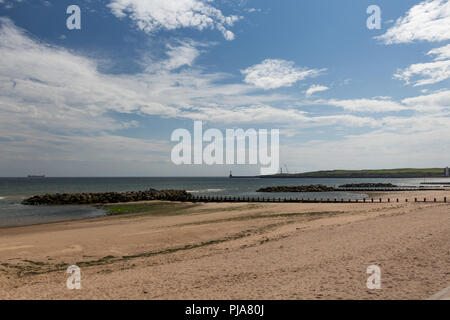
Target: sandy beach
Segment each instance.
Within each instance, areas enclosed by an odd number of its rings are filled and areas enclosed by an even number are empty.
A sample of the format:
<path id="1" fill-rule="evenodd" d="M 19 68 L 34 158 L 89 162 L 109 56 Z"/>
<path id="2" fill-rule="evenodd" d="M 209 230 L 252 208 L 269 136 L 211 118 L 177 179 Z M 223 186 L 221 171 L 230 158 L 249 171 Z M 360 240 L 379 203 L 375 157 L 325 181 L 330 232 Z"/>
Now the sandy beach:
<path id="1" fill-rule="evenodd" d="M 0 298 L 5 299 L 427 299 L 450 285 L 450 207 L 448 203 L 406 203 L 404 199 L 449 197 L 448 191 L 424 191 L 382 195 L 383 198 L 400 198 L 400 202 L 355 204 L 241 203 L 213 203 L 201 204 L 150 202 L 148 211 L 93 219 L 0 229 Z M 81 290 L 66 289 L 66 269 L 70 264 L 81 267 Z M 366 287 L 367 269 L 371 264 L 381 267 L 381 290 L 370 290 Z"/>

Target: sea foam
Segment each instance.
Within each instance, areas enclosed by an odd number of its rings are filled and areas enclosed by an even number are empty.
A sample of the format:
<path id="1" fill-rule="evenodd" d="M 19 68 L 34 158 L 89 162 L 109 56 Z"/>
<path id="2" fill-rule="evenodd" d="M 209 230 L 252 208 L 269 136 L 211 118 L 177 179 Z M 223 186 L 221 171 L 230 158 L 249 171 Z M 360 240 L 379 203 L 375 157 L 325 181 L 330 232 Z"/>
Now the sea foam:
<path id="1" fill-rule="evenodd" d="M 187 190 L 187 192 L 191 193 L 208 192 L 220 192 L 226 190 L 224 189 L 202 189 L 198 190 Z"/>

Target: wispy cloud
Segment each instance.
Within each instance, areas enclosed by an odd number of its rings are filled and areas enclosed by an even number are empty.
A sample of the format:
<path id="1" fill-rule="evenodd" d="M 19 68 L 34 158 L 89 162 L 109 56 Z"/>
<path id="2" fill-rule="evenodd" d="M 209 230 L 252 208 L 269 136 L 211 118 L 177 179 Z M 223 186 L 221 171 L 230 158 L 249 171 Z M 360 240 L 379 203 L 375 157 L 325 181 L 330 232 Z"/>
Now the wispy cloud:
<path id="1" fill-rule="evenodd" d="M 450 44 L 447 45 L 443 47 L 433 49 L 428 52 L 427 55 L 435 56 L 435 60 L 438 61 L 446 60 L 450 59 Z"/>
<path id="2" fill-rule="evenodd" d="M 139 62 L 143 67 L 144 71 L 149 73 L 154 72 L 169 71 L 173 71 L 182 67 L 191 67 L 194 65 L 195 61 L 205 50 L 205 48 L 209 46 L 209 44 L 198 43 L 190 39 L 185 39 L 181 40 L 177 40 L 167 43 L 165 47 L 165 56 L 162 61 L 160 57 L 156 57 L 151 53 L 145 52 L 141 57 Z"/>
<path id="3" fill-rule="evenodd" d="M 353 112 L 358 112 L 381 113 L 386 112 L 401 111 L 407 109 L 406 107 L 396 102 L 388 100 L 382 99 L 369 99 L 364 98 L 360 99 L 340 100 L 333 99 L 325 101 L 327 104 L 340 107 L 346 110 Z"/>
<path id="4" fill-rule="evenodd" d="M 291 170 L 295 169 L 304 171 L 328 168 L 341 169 L 371 169 L 411 167 L 423 167 L 425 163 L 430 166 L 438 167 L 448 163 L 448 152 L 450 152 L 450 142 L 447 138 L 450 134 L 450 127 L 445 124 L 449 121 L 448 115 L 438 117 L 427 115 L 419 115 L 412 118 L 387 118 L 377 123 L 383 124 L 368 132 L 356 134 L 345 134 L 336 141 L 325 140 L 293 141 L 284 145 L 281 149 L 282 159 L 288 159 L 286 162 Z"/>
<path id="5" fill-rule="evenodd" d="M 435 56 L 434 62 L 420 63 L 414 64 L 404 69 L 400 69 L 394 74 L 394 78 L 404 81 L 407 84 L 411 84 L 414 86 L 420 86 L 434 84 L 450 78 L 450 45 L 448 45 L 443 47 L 434 49 L 428 52 L 426 55 Z"/>
<path id="6" fill-rule="evenodd" d="M 305 94 L 307 97 L 311 97 L 314 93 L 319 92 L 321 92 L 329 90 L 329 88 L 325 86 L 319 85 L 312 85 L 306 90 Z"/>
<path id="7" fill-rule="evenodd" d="M 450 90 L 444 90 L 436 92 L 425 95 L 403 99 L 402 103 L 410 108 L 420 112 L 432 113 L 435 112 L 450 112 Z"/>
<path id="8" fill-rule="evenodd" d="M 258 64 L 254 65 L 240 72 L 245 75 L 245 82 L 254 86 L 265 90 L 291 86 L 298 81 L 317 76 L 327 69 L 312 69 L 295 66 L 295 62 L 277 59 L 267 59 Z"/>
<path id="9" fill-rule="evenodd" d="M 321 105 L 334 106 L 345 110 L 352 113 L 363 113 L 368 114 L 381 113 L 397 113 L 403 111 L 416 111 L 429 114 L 437 114 L 450 111 L 450 90 L 443 90 L 425 95 L 408 98 L 406 98 L 400 101 L 395 101 L 388 97 L 361 98 L 353 99 L 326 99 L 309 100 L 304 103 L 312 105 Z"/>

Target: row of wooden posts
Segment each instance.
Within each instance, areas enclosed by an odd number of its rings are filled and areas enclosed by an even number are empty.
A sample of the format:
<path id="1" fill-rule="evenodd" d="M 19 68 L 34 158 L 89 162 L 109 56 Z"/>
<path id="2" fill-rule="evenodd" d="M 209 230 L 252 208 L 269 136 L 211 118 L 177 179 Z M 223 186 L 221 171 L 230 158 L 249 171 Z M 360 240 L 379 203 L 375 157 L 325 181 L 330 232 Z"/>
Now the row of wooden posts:
<path id="1" fill-rule="evenodd" d="M 385 199 L 380 198 L 346 199 L 340 199 L 336 198 L 332 199 L 302 198 L 280 198 L 258 197 L 242 197 L 220 196 L 194 196 L 186 201 L 193 202 L 261 202 L 273 202 L 296 203 L 389 203 L 393 202 L 400 203 L 400 198 L 392 199 L 389 198 Z M 441 200 L 436 198 L 431 199 L 423 198 L 414 198 L 413 202 L 424 202 L 447 203 L 447 197 L 445 197 Z M 409 199 L 405 199 L 404 202 L 409 202 Z"/>

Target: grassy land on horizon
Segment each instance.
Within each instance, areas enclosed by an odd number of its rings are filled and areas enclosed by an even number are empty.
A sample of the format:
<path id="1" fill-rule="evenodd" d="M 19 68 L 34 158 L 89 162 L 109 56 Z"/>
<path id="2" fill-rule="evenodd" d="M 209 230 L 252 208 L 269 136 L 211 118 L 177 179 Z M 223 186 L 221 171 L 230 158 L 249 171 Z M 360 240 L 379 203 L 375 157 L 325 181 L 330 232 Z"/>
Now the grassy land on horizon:
<path id="1" fill-rule="evenodd" d="M 263 178 L 415 178 L 438 177 L 444 177 L 444 168 L 425 168 L 421 169 L 413 168 L 403 168 L 399 169 L 390 169 L 368 170 L 337 170 L 319 171 L 302 173 L 284 174 L 286 173 L 264 176 L 260 176 Z"/>

